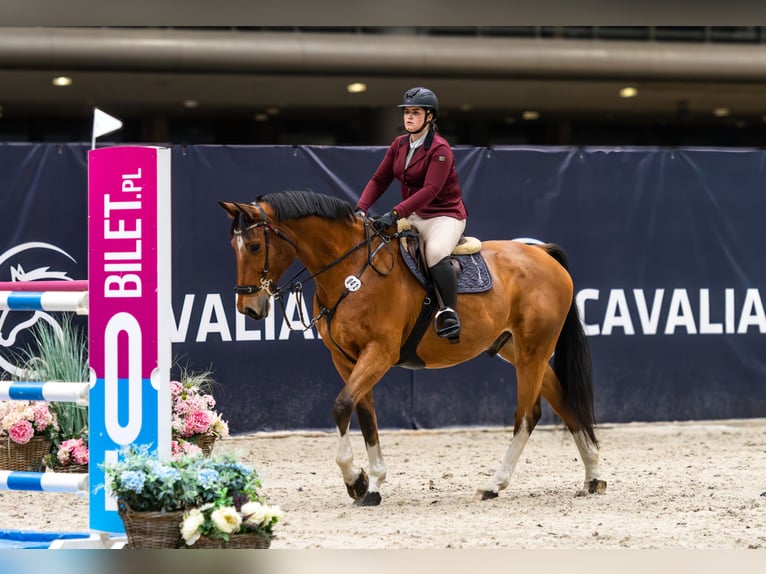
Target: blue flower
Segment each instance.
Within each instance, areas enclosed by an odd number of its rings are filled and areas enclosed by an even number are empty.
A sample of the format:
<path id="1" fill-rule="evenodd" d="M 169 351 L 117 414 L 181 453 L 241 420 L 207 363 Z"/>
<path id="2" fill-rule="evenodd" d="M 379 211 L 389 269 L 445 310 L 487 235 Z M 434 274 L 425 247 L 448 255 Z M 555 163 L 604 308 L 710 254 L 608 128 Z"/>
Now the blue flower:
<path id="1" fill-rule="evenodd" d="M 202 468 L 198 473 L 197 477 L 201 486 L 206 489 L 210 488 L 215 487 L 220 477 L 218 472 L 216 470 L 209 468 Z"/>
<path id="2" fill-rule="evenodd" d="M 146 475 L 141 471 L 124 471 L 121 477 L 123 485 L 127 489 L 136 493 L 142 493 L 146 477 Z"/>
<path id="3" fill-rule="evenodd" d="M 178 470 L 174 468 L 168 467 L 163 467 L 159 466 L 154 470 L 159 480 L 164 483 L 169 484 L 175 483 L 176 481 L 180 480 L 181 476 Z"/>

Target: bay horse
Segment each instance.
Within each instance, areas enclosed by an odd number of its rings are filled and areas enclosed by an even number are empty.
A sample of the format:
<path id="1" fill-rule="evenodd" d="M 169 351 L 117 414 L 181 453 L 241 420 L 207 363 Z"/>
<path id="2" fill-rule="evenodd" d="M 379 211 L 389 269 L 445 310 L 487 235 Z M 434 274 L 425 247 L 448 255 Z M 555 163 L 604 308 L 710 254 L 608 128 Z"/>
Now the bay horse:
<path id="1" fill-rule="evenodd" d="M 336 458 L 348 493 L 358 505 L 371 506 L 381 504 L 380 488 L 387 473 L 380 444 L 372 388 L 399 359 L 403 345 L 416 324 L 427 293 L 407 267 L 395 241 L 396 231 L 378 230 L 373 220 L 356 215 L 351 204 L 339 198 L 307 191 L 282 191 L 258 197 L 252 204 L 219 202 L 231 220 L 231 243 L 236 255 L 237 283 L 236 310 L 256 320 L 269 314 L 270 301 L 302 288 L 302 281 L 277 288 L 277 282 L 297 257 L 315 283 L 313 316 L 308 326 L 316 326 L 345 385 L 334 402 L 332 414 L 340 436 Z M 458 295 L 457 309 L 462 323 L 460 343 L 454 345 L 427 329 L 415 351 L 426 368 L 444 368 L 473 359 L 485 351 L 515 365 L 517 377 L 517 403 L 512 440 L 498 470 L 476 493 L 476 499 L 490 499 L 506 488 L 528 438 L 542 415 L 540 397 L 545 398 L 570 431 L 585 467 L 585 492 L 602 493 L 607 485 L 599 476 L 598 441 L 596 437 L 589 347 L 573 297 L 573 284 L 562 249 L 552 244 L 536 246 L 510 240 L 482 242 L 481 253 L 493 278 L 492 288 L 484 292 Z M 349 436 L 350 420 L 355 411 L 366 446 L 369 473 L 355 463 Z"/>

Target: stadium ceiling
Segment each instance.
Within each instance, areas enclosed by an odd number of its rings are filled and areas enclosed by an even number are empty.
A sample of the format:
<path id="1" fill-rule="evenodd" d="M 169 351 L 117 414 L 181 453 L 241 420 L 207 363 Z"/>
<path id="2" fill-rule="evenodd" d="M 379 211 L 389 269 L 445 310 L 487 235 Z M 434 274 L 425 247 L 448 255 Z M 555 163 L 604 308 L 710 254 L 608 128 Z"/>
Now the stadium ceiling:
<path id="1" fill-rule="evenodd" d="M 116 115 L 145 117 L 195 114 L 250 118 L 269 109 L 270 113 L 310 111 L 331 114 L 354 108 L 367 109 L 389 108 L 399 101 L 402 91 L 414 85 L 426 85 L 436 91 L 446 113 L 515 114 L 534 109 L 542 116 L 648 118 L 695 117 L 697 121 L 716 121 L 726 108 L 732 118 L 761 122 L 766 111 L 766 47 L 762 44 L 737 44 L 430 35 L 403 33 L 371 34 L 224 29 L 0 27 L 0 108 L 4 116 L 58 116 L 87 117 L 95 105 Z M 52 85 L 53 77 L 71 76 L 72 84 L 63 88 Z M 637 89 L 636 97 L 620 98 L 620 90 L 629 85 Z M 350 94 L 347 84 L 364 82 L 367 91 Z"/>

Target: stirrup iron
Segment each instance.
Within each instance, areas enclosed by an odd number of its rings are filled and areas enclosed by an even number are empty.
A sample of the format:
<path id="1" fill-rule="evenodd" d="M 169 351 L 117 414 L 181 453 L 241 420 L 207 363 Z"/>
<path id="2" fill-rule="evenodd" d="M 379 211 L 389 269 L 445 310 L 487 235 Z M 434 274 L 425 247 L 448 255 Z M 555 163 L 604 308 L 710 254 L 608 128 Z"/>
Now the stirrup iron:
<path id="1" fill-rule="evenodd" d="M 459 340 L 459 335 L 461 327 L 459 318 L 455 310 L 448 306 L 445 306 L 438 310 L 434 319 L 434 326 L 437 336 L 449 339 L 451 343 L 457 343 Z M 443 323 L 447 322 L 451 323 L 453 319 L 455 323 L 446 325 Z"/>

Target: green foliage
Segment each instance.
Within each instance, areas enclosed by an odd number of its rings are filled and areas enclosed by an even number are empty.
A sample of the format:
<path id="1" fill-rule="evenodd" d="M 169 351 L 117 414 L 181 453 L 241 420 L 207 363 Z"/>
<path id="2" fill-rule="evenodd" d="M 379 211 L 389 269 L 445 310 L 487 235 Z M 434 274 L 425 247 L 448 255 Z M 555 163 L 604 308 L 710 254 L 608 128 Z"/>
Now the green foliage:
<path id="1" fill-rule="evenodd" d="M 101 465 L 109 482 L 111 492 L 118 498 L 126 502 L 135 511 L 172 511 L 183 510 L 221 499 L 234 500 L 260 500 L 259 490 L 261 483 L 256 472 L 238 462 L 231 455 L 222 455 L 211 458 L 200 456 L 181 456 L 174 460 L 160 461 L 155 453 L 149 451 L 148 445 L 125 447 L 118 461 Z"/>
<path id="2" fill-rule="evenodd" d="M 38 321 L 32 329 L 33 345 L 29 346 L 22 352 L 20 365 L 24 372 L 21 380 L 76 382 L 89 382 L 88 343 L 85 331 L 74 324 L 72 315 L 64 313 L 60 327 L 45 321 Z M 58 446 L 63 440 L 81 438 L 88 441 L 88 411 L 86 406 L 62 402 L 52 402 L 49 407 L 56 414 L 60 429 L 60 437 L 54 437 L 54 448 Z"/>

